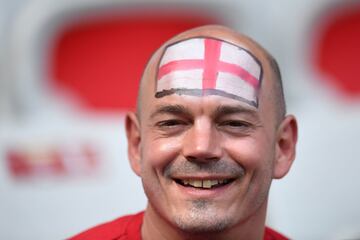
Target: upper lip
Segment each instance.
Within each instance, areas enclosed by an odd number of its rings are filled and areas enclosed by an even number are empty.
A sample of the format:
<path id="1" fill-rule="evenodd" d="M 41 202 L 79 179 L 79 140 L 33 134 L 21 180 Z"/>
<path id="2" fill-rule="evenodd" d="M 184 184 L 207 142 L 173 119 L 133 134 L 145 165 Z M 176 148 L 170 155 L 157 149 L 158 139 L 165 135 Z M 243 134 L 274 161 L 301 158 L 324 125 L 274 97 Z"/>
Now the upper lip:
<path id="1" fill-rule="evenodd" d="M 238 176 L 220 175 L 213 175 L 204 174 L 200 175 L 176 175 L 171 177 L 172 179 L 181 180 L 190 180 L 188 179 L 195 180 L 221 180 L 234 179 L 240 177 Z"/>
<path id="2" fill-rule="evenodd" d="M 225 184 L 227 184 L 234 181 L 236 179 L 234 178 L 216 178 L 212 177 L 210 178 L 206 177 L 208 178 L 192 178 L 178 179 L 174 179 L 175 182 L 181 185 L 186 186 L 191 186 L 197 188 L 209 189 L 214 187 L 217 186 L 221 186 Z"/>

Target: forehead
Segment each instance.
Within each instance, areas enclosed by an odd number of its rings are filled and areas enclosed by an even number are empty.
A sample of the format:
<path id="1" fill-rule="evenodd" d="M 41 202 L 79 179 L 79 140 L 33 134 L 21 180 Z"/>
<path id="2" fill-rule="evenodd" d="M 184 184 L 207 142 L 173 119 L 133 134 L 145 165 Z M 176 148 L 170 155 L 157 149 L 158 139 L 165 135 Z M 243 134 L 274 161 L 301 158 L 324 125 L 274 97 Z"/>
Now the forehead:
<path id="1" fill-rule="evenodd" d="M 211 95 L 216 95 L 243 102 L 254 107 L 258 107 L 258 96 L 261 85 L 263 72 L 262 65 L 252 52 L 232 43 L 220 39 L 205 37 L 195 37 L 176 42 L 166 46 L 160 59 L 156 71 L 156 89 L 155 98 L 161 98 L 172 94 L 183 95 L 190 95 L 200 97 Z"/>

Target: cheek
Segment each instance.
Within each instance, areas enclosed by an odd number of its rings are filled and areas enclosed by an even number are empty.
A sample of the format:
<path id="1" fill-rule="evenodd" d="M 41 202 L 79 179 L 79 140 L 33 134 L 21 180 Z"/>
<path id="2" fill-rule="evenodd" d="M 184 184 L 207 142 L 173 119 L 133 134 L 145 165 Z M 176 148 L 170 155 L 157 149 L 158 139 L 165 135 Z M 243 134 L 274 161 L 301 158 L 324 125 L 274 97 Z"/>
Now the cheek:
<path id="1" fill-rule="evenodd" d="M 261 168 L 264 166 L 268 166 L 269 163 L 273 157 L 274 153 L 273 148 L 273 143 L 266 138 L 262 137 L 244 137 L 246 138 L 234 139 L 230 139 L 225 142 L 225 145 L 227 149 L 227 152 L 231 158 L 238 162 L 242 166 L 244 167 L 246 171 L 252 171 L 256 169 Z"/>
<path id="2" fill-rule="evenodd" d="M 181 149 L 181 143 L 180 139 L 172 138 L 154 138 L 150 135 L 149 138 L 145 139 L 142 151 L 142 157 L 143 165 L 149 165 L 156 170 L 162 171 L 161 170 L 178 156 Z"/>
<path id="3" fill-rule="evenodd" d="M 168 200 L 168 193 L 166 190 L 170 181 L 162 176 L 165 168 L 174 160 L 179 156 L 179 152 L 181 145 L 179 140 L 170 138 L 154 138 L 150 135 L 146 138 L 144 138 L 144 143 L 141 150 L 141 175 L 143 187 L 146 195 L 149 200 L 153 206 L 161 207 L 163 203 L 161 202 Z"/>

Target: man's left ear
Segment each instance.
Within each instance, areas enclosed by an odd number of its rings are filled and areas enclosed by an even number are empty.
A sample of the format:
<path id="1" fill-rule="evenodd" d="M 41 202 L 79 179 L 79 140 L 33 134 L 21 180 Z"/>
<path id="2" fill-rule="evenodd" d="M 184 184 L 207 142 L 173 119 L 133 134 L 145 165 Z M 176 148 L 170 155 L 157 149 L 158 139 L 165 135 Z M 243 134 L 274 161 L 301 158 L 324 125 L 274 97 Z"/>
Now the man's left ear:
<path id="1" fill-rule="evenodd" d="M 297 122 L 293 115 L 287 115 L 280 125 L 277 132 L 277 139 L 276 146 L 275 159 L 273 173 L 273 178 L 278 179 L 284 177 L 290 169 L 291 166 L 295 158 L 298 129 Z"/>

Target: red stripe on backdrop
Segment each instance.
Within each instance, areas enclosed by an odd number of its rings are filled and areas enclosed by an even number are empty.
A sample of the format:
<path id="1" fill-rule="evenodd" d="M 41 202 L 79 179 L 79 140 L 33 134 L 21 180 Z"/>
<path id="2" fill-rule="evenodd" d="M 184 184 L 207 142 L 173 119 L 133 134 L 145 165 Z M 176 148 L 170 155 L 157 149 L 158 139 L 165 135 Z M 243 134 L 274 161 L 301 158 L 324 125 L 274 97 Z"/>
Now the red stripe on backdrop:
<path id="1" fill-rule="evenodd" d="M 325 77 L 321 79 L 334 86 L 345 96 L 352 97 L 360 97 L 360 82 L 358 77 L 360 49 L 359 45 L 360 41 L 360 4 L 358 3 L 344 2 L 329 10 L 323 14 L 320 22 L 314 30 L 316 36 L 315 40 L 317 41 L 313 50 L 314 55 L 314 63 L 317 68 Z"/>
<path id="2" fill-rule="evenodd" d="M 119 15 L 115 17 L 103 19 L 96 18 L 79 23 L 74 23 L 59 34 L 53 51 L 49 75 L 55 89 L 69 92 L 79 100 L 88 110 L 105 111 L 121 111 L 134 109 L 139 82 L 143 69 L 152 53 L 165 41 L 178 33 L 190 28 L 206 24 L 222 23 L 203 12 L 183 11 L 168 14 L 161 11 L 144 14 L 143 11 L 123 16 Z"/>

